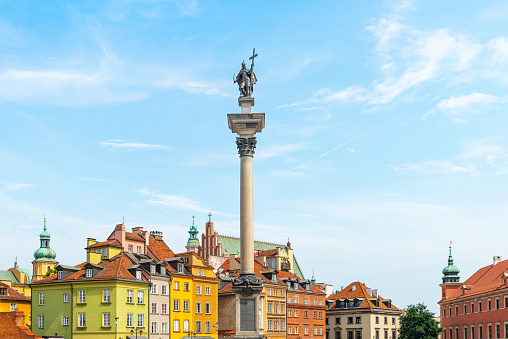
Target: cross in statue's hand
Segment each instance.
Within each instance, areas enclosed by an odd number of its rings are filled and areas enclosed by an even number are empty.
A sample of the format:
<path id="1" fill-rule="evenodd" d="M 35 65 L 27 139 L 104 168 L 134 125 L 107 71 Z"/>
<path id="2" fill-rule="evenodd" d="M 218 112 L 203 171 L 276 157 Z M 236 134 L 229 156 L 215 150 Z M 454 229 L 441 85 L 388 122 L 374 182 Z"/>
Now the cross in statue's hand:
<path id="1" fill-rule="evenodd" d="M 249 60 L 252 60 L 252 65 L 254 65 L 254 58 L 258 56 L 259 55 L 255 53 L 255 47 L 253 50 L 253 54 L 250 58 L 249 56 Z"/>

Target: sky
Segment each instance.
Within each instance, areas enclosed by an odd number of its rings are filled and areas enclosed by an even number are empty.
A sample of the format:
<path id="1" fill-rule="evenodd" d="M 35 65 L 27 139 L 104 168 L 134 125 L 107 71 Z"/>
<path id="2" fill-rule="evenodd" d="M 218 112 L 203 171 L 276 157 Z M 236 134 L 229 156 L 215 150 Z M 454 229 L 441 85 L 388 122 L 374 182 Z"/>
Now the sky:
<path id="1" fill-rule="evenodd" d="M 507 113 L 508 63 L 508 5 L 505 1 L 407 0 L 361 1 L 255 1 L 116 0 L 112 1 L 0 1 L 0 226 L 3 242 L 0 251 L 0 270 L 12 267 L 16 257 L 20 266 L 30 269 L 45 217 L 58 262 L 70 266 L 86 261 L 86 237 L 105 240 L 117 223 L 163 232 L 165 240 L 175 253 L 184 251 L 193 214 L 201 233 L 210 212 L 218 233 L 239 236 L 239 161 L 234 136 L 227 126 L 227 113 L 240 113 L 234 76 L 256 48 L 254 99 L 253 111 L 266 113 L 266 128 L 258 134 L 254 166 L 255 239 L 283 244 L 289 240 L 306 277 L 334 285 L 334 290 L 359 280 L 401 308 L 421 301 L 437 313 L 442 270 L 447 264 L 449 242 L 453 241 L 453 255 L 463 281 L 480 268 L 491 264 L 493 255 L 508 257 L 506 250 L 508 151 Z"/>

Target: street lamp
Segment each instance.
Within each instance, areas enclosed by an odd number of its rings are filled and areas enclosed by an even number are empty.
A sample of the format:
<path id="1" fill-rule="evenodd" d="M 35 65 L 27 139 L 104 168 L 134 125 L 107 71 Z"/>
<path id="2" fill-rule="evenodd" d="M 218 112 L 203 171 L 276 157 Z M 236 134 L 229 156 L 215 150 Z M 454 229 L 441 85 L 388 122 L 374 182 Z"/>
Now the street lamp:
<path id="1" fill-rule="evenodd" d="M 189 332 L 188 335 L 191 339 L 194 339 L 195 338 L 197 333 L 195 332 Z"/>
<path id="2" fill-rule="evenodd" d="M 135 331 L 133 330 L 131 330 L 131 335 L 134 335 L 135 332 L 136 335 L 136 339 L 138 338 L 138 331 L 139 327 L 136 327 Z M 141 328 L 139 331 L 139 332 L 140 337 L 143 333 L 143 331 Z"/>
<path id="3" fill-rule="evenodd" d="M 117 331 L 118 321 L 119 317 L 115 317 L 115 339 L 117 338 Z"/>

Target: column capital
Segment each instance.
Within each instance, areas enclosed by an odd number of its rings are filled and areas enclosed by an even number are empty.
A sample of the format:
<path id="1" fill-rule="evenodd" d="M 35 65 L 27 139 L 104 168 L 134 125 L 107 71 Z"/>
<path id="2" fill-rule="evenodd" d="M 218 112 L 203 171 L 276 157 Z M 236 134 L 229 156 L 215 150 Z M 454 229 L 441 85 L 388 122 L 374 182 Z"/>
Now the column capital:
<path id="1" fill-rule="evenodd" d="M 238 154 L 240 154 L 240 157 L 245 156 L 253 156 L 255 152 L 256 143 L 257 143 L 256 137 L 238 137 L 236 138 L 236 142 L 238 149 Z"/>

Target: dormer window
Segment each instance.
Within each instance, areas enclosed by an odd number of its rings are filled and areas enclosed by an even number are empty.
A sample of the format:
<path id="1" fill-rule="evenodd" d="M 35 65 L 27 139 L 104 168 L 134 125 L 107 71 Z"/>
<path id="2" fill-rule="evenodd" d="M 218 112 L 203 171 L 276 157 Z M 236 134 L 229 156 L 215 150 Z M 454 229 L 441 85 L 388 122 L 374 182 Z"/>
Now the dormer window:
<path id="1" fill-rule="evenodd" d="M 271 281 L 272 279 L 272 282 L 277 282 L 277 278 L 275 274 L 273 274 L 272 277 Z"/>
<path id="2" fill-rule="evenodd" d="M 103 255 L 106 256 L 108 255 L 108 248 L 104 248 L 103 251 Z"/>
<path id="3" fill-rule="evenodd" d="M 62 272 L 61 270 L 57 272 L 57 279 L 59 280 L 63 280 L 63 270 Z"/>
<path id="4" fill-rule="evenodd" d="M 138 280 L 142 280 L 142 272 L 138 270 L 137 272 L 136 270 L 136 279 Z"/>
<path id="5" fill-rule="evenodd" d="M 291 282 L 289 281 L 287 281 L 287 288 L 290 289 L 291 289 Z"/>
<path id="6" fill-rule="evenodd" d="M 7 290 L 7 288 L 0 288 L 0 295 L 8 295 Z"/>
<path id="7" fill-rule="evenodd" d="M 182 263 L 178 263 L 178 271 L 179 273 L 183 273 L 184 271 L 184 265 Z"/>
<path id="8" fill-rule="evenodd" d="M 305 288 L 308 292 L 310 289 L 310 284 L 306 284 L 305 287 Z"/>
<path id="9" fill-rule="evenodd" d="M 151 274 L 155 274 L 156 272 L 156 267 L 155 265 L 151 265 L 150 268 L 150 272 Z"/>
<path id="10" fill-rule="evenodd" d="M 166 274 L 166 268 L 161 266 L 161 274 L 164 275 Z"/>
<path id="11" fill-rule="evenodd" d="M 92 278 L 93 274 L 93 273 L 92 269 L 86 269 L 86 278 Z"/>

